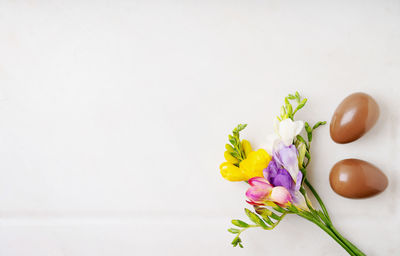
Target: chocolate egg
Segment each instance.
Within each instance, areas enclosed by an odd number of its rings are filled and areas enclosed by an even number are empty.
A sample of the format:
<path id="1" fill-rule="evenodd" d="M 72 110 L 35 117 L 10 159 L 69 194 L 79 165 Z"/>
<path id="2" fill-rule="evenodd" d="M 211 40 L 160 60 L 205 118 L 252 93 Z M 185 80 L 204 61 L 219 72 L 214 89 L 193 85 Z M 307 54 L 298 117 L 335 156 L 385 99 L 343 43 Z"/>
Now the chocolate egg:
<path id="1" fill-rule="evenodd" d="M 381 172 L 378 168 L 369 162 L 357 159 L 346 159 L 336 163 L 331 170 L 329 178 L 332 189 L 339 195 L 349 198 L 364 198 L 373 196 L 385 190 L 388 184 L 388 180 L 385 174 Z"/>
<path id="2" fill-rule="evenodd" d="M 330 133 L 331 137 L 335 142 L 343 144 L 344 143 L 348 143 L 356 140 L 370 130 L 376 122 L 379 116 L 379 106 L 373 98 L 367 94 L 363 93 L 354 93 L 345 98 L 339 105 L 335 111 L 330 124 Z"/>

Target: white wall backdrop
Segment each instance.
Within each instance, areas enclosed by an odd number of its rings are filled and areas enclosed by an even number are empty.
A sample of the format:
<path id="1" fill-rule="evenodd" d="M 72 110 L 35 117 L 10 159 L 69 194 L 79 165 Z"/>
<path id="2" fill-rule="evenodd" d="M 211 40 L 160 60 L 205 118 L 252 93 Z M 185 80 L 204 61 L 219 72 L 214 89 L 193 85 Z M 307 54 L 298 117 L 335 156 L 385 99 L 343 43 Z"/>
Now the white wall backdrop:
<path id="1" fill-rule="evenodd" d="M 314 136 L 313 159 L 309 172 L 310 178 L 324 199 L 339 230 L 369 255 L 400 255 L 399 167 L 400 49 L 400 0 L 355 1 L 171 1 L 0 1 L 0 256 L 119 255 L 346 255 L 345 251 L 322 231 L 298 217 L 289 216 L 274 231 L 250 230 L 243 234 L 245 249 L 232 248 L 230 244 L 233 236 L 226 231 L 232 218 L 245 218 L 245 184 L 227 182 L 220 176 L 218 166 L 222 162 L 226 136 L 237 123 L 244 122 L 250 124 L 243 134 L 257 148 L 272 130 L 272 119 L 278 112 L 284 95 L 298 90 L 309 99 L 309 105 L 297 116 L 312 122 L 330 119 L 335 108 L 344 97 L 355 91 L 364 91 L 374 96 L 381 108 L 380 122 L 363 138 L 346 146 L 331 142 L 328 126 L 320 129 Z M 342 199 L 330 189 L 328 178 L 333 163 L 347 157 L 357 157 L 375 163 L 388 176 L 390 184 L 384 194 L 365 200 Z"/>

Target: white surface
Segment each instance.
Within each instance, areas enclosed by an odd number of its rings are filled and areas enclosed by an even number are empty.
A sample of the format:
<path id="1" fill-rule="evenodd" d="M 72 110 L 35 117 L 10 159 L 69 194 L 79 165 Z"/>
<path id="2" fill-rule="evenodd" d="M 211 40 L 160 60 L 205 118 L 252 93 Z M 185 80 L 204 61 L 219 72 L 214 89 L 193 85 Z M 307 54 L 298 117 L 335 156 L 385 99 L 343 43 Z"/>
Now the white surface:
<path id="1" fill-rule="evenodd" d="M 314 134 L 313 161 L 308 175 L 325 201 L 339 230 L 369 255 L 400 255 L 399 172 L 400 21 L 400 1 L 112 1 L 95 3 L 90 0 L 60 3 L 45 1 L 1 1 L 0 10 L 0 255 L 12 256 L 27 255 L 288 255 L 346 255 L 344 250 L 318 228 L 295 216 L 290 216 L 273 231 L 251 230 L 243 234 L 245 249 L 231 248 L 230 242 L 233 236 L 226 231 L 232 218 L 243 218 L 245 184 L 229 183 L 220 177 L 218 166 L 222 162 L 226 136 L 238 122 L 250 124 L 242 135 L 257 147 L 272 130 L 272 119 L 278 112 L 284 95 L 297 89 L 309 99 L 309 104 L 297 117 L 312 121 L 329 120 L 337 104 L 351 92 L 364 91 L 374 96 L 381 107 L 382 113 L 379 123 L 362 139 L 347 145 L 335 145 L 329 138 L 328 125 Z M 366 200 L 348 200 L 333 194 L 328 182 L 329 171 L 334 162 L 347 157 L 358 157 L 377 164 L 389 177 L 390 185 L 382 195 Z"/>

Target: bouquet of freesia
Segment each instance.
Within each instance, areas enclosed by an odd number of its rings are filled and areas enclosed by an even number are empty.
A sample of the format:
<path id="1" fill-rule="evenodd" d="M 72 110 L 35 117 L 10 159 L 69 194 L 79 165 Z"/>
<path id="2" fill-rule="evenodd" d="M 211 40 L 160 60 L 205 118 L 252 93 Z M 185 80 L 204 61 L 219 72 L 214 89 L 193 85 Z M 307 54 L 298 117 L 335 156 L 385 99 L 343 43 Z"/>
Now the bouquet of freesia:
<path id="1" fill-rule="evenodd" d="M 232 242 L 233 246 L 243 247 L 240 236 L 246 229 L 258 227 L 269 231 L 276 227 L 287 214 L 295 214 L 315 224 L 321 228 L 345 249 L 351 255 L 366 255 L 340 234 L 333 225 L 327 210 L 319 195 L 307 179 L 307 167 L 311 161 L 310 148 L 314 130 L 327 122 L 318 122 L 312 126 L 306 122 L 294 120 L 295 113 L 306 105 L 307 99 L 302 99 L 297 91 L 294 95 L 290 94 L 285 98 L 285 103 L 281 108 L 281 112 L 274 122 L 274 129 L 275 133 L 268 138 L 268 144 L 265 149 L 253 150 L 248 140 L 240 140 L 240 132 L 248 125 L 240 123 L 229 136 L 229 144 L 226 144 L 226 150 L 224 154 L 226 161 L 220 165 L 221 176 L 230 181 L 246 181 L 250 187 L 246 191 L 247 202 L 254 207 L 254 211 L 245 208 L 245 213 L 253 223 L 249 224 L 239 219 L 232 220 L 232 224 L 236 226 L 227 230 L 236 235 Z M 320 206 L 318 207 L 313 206 L 306 191 L 307 186 Z M 306 136 L 300 135 L 304 128 Z M 291 102 L 296 102 L 295 109 Z"/>

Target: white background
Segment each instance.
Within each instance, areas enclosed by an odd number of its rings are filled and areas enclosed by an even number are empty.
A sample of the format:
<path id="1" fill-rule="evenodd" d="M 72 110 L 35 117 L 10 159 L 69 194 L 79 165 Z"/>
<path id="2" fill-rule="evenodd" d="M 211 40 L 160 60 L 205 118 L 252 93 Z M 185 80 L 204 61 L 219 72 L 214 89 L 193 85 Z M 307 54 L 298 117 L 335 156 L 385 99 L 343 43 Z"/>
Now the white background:
<path id="1" fill-rule="evenodd" d="M 0 1 L 0 256 L 119 255 L 346 255 L 345 251 L 317 227 L 296 216 L 289 216 L 273 231 L 249 230 L 242 234 L 245 249 L 231 248 L 232 235 L 226 231 L 232 218 L 244 218 L 246 184 L 229 182 L 221 178 L 218 166 L 222 162 L 226 136 L 238 122 L 250 124 L 243 134 L 257 149 L 272 130 L 272 119 L 277 115 L 284 96 L 298 89 L 310 102 L 298 117 L 312 122 L 330 119 L 335 108 L 345 96 L 356 91 L 368 92 L 376 99 L 381 108 L 379 123 L 365 136 L 349 145 L 337 145 L 330 140 L 328 126 L 319 129 L 314 136 L 309 177 L 325 201 L 338 229 L 369 255 L 400 255 L 399 175 L 400 41 L 400 1 L 284 1 L 254 0 L 232 1 L 85 1 Z M 390 184 L 384 193 L 366 200 L 351 200 L 340 197 L 331 190 L 328 180 L 329 170 L 335 162 L 347 157 L 357 157 L 375 163 L 388 176 Z"/>

